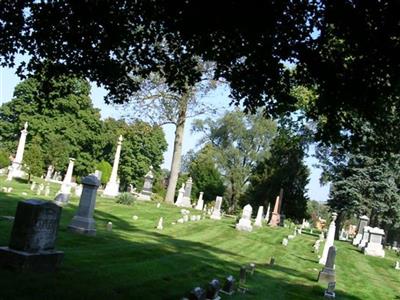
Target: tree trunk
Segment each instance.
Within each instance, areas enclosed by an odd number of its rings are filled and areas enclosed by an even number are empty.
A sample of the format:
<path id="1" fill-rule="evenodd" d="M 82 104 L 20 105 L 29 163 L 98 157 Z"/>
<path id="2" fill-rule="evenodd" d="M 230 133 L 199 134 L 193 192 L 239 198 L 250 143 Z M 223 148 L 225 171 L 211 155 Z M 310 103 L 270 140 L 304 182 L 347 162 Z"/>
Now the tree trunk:
<path id="1" fill-rule="evenodd" d="M 173 154 L 169 179 L 166 196 L 165 198 L 165 202 L 173 204 L 178 177 L 180 171 L 181 161 L 182 148 L 183 136 L 186 118 L 187 108 L 188 103 L 189 95 L 183 95 L 182 100 L 176 127 L 174 143 Z"/>

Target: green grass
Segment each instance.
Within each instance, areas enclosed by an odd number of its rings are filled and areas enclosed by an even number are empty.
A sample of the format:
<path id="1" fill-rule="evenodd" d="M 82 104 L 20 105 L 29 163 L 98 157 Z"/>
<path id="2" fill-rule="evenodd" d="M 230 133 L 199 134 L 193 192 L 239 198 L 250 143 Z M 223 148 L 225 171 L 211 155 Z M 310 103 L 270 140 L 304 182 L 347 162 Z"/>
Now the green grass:
<path id="1" fill-rule="evenodd" d="M 180 216 L 180 209 L 163 203 L 159 209 L 154 202 L 138 202 L 131 206 L 118 205 L 112 200 L 98 197 L 95 214 L 97 225 L 97 237 L 91 237 L 78 235 L 65 230 L 72 218 L 79 200 L 73 196 L 69 205 L 63 209 L 56 249 L 66 252 L 61 269 L 54 274 L 17 273 L 0 269 L 0 299 L 178 299 L 195 286 L 204 286 L 213 278 L 223 279 L 227 274 L 233 274 L 237 279 L 240 265 L 255 262 L 257 266 L 255 274 L 247 279 L 249 291 L 246 295 L 237 294 L 232 297 L 222 295 L 222 299 L 321 299 L 326 285 L 317 283 L 316 279 L 321 267 L 317 262 L 316 254 L 311 252 L 316 236 L 304 234 L 290 241 L 286 249 L 281 244 L 282 239 L 293 231 L 287 228 L 262 228 L 250 233 L 237 232 L 234 228 L 234 219 L 228 218 L 218 221 L 208 220 L 172 225 Z M 336 242 L 338 248 L 336 264 L 337 282 L 337 299 L 400 299 L 400 272 L 392 268 L 396 258 L 393 252 L 386 251 L 387 257 L 383 259 L 365 256 L 348 243 Z M 25 198 L 39 198 L 29 190 L 29 185 L 18 182 L 6 183 L 0 176 L 0 186 L 14 186 L 14 192 L 9 194 L 0 193 L 0 215 L 14 215 L 17 202 Z M 0 245 L 8 245 L 12 223 L 0 218 Z M 159 231 L 155 229 L 160 216 L 164 217 L 164 231 Z M 272 267 L 267 265 L 272 255 L 276 258 L 276 265 Z M 106 231 L 106 224 L 110 220 L 113 224 L 113 232 Z M 137 215 L 139 219 L 133 220 L 132 215 Z M 57 188 L 53 187 L 52 199 Z M 28 196 L 22 196 L 22 192 L 27 192 Z"/>

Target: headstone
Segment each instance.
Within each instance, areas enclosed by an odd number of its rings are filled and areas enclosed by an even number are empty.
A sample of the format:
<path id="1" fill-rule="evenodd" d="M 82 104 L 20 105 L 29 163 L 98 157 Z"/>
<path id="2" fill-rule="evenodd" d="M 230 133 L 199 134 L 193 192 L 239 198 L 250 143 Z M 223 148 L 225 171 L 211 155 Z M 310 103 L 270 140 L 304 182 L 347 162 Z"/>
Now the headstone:
<path id="1" fill-rule="evenodd" d="M 264 221 L 268 224 L 270 216 L 270 204 L 269 202 L 267 209 L 266 215 L 265 216 Z"/>
<path id="2" fill-rule="evenodd" d="M 392 249 L 397 250 L 398 246 L 398 242 L 397 241 L 393 241 Z"/>
<path id="3" fill-rule="evenodd" d="M 106 187 L 103 192 L 103 195 L 106 196 L 114 197 L 118 195 L 119 193 L 118 171 L 119 161 L 120 159 L 121 147 L 123 139 L 121 135 L 120 135 L 117 142 L 117 146 L 113 164 L 112 170 L 109 181 L 107 182 Z"/>
<path id="4" fill-rule="evenodd" d="M 329 282 L 328 284 L 328 288 L 326 289 L 324 293 L 324 297 L 328 299 L 335 299 L 335 293 L 334 289 L 335 291 L 336 282 Z"/>
<path id="5" fill-rule="evenodd" d="M 356 246 L 358 246 L 362 239 L 364 227 L 368 225 L 369 219 L 366 215 L 364 215 L 360 217 L 358 226 L 357 231 L 356 237 L 353 240 L 352 244 Z"/>
<path id="6" fill-rule="evenodd" d="M 226 277 L 223 287 L 221 291 L 223 293 L 229 295 L 233 295 L 235 288 L 235 280 L 233 276 L 232 275 L 228 275 L 230 276 Z"/>
<path id="7" fill-rule="evenodd" d="M 258 227 L 262 227 L 262 222 L 263 210 L 263 206 L 259 206 L 259 208 L 257 214 L 256 219 L 254 223 L 254 226 Z"/>
<path id="8" fill-rule="evenodd" d="M 241 266 L 239 276 L 239 283 L 240 285 L 244 285 L 246 282 L 247 271 L 247 267 L 245 266 Z"/>
<path id="9" fill-rule="evenodd" d="M 271 257 L 269 265 L 273 266 L 275 263 L 275 258 L 273 257 Z"/>
<path id="10" fill-rule="evenodd" d="M 201 192 L 200 193 L 197 203 L 195 207 L 196 210 L 203 210 L 204 203 L 203 196 L 203 194 L 205 193 Z"/>
<path id="11" fill-rule="evenodd" d="M 319 253 L 320 245 L 321 240 L 317 240 L 314 245 L 313 247 L 314 249 L 314 253 Z"/>
<path id="12" fill-rule="evenodd" d="M 163 217 L 160 217 L 157 227 L 158 230 L 163 230 Z"/>
<path id="13" fill-rule="evenodd" d="M 44 195 L 47 197 L 49 196 L 50 192 L 50 187 L 48 183 L 45 187 Z"/>
<path id="14" fill-rule="evenodd" d="M 41 183 L 38 188 L 37 191 L 37 193 L 36 193 L 38 196 L 41 195 L 41 194 L 44 189 L 44 185 Z"/>
<path id="15" fill-rule="evenodd" d="M 181 188 L 179 189 L 178 194 L 177 201 L 175 203 L 176 206 L 181 207 L 191 207 L 191 205 L 190 201 L 186 201 L 189 199 L 185 198 L 184 199 L 185 188 L 185 184 L 182 184 Z"/>
<path id="16" fill-rule="evenodd" d="M 221 285 L 218 279 L 214 279 L 210 282 L 209 283 L 207 288 L 206 297 L 208 299 L 215 300 L 220 299 L 219 294 L 219 293 L 221 289 Z"/>
<path id="17" fill-rule="evenodd" d="M 189 220 L 189 215 L 184 215 L 183 218 L 183 222 L 188 222 Z"/>
<path id="18" fill-rule="evenodd" d="M 275 227 L 279 225 L 280 223 L 280 211 L 279 213 L 280 201 L 279 196 L 277 196 L 274 208 L 271 219 L 269 224 L 271 227 Z"/>
<path id="19" fill-rule="evenodd" d="M 106 226 L 106 230 L 108 231 L 112 231 L 113 225 L 111 221 L 109 221 Z"/>
<path id="20" fill-rule="evenodd" d="M 383 244 L 382 242 L 385 234 L 384 230 L 376 227 L 375 228 L 371 228 L 369 231 L 369 239 L 363 251 L 365 255 L 381 257 L 385 257 L 385 252 L 383 248 Z"/>
<path id="21" fill-rule="evenodd" d="M 98 170 L 95 170 L 94 175 L 95 176 L 97 177 L 100 182 L 101 182 L 102 175 L 102 171 Z"/>
<path id="22" fill-rule="evenodd" d="M 282 242 L 282 245 L 286 247 L 287 245 L 288 247 L 288 239 L 286 238 L 284 238 Z"/>
<path id="23" fill-rule="evenodd" d="M 96 228 L 95 221 L 93 218 L 94 209 L 95 209 L 97 190 L 100 185 L 100 182 L 97 177 L 93 175 L 85 176 L 82 181 L 83 187 L 82 194 L 80 198 L 79 207 L 68 228 L 70 230 L 77 233 L 89 235 L 96 235 Z"/>
<path id="24" fill-rule="evenodd" d="M 50 181 L 52 177 L 54 170 L 54 169 L 52 165 L 49 165 L 48 168 L 45 179 L 45 181 Z"/>
<path id="25" fill-rule="evenodd" d="M 206 300 L 206 292 L 203 288 L 199 287 L 197 287 L 190 291 L 188 298 L 190 300 Z"/>
<path id="26" fill-rule="evenodd" d="M 317 281 L 320 282 L 334 282 L 336 281 L 335 272 L 335 268 L 336 248 L 333 246 L 331 246 L 328 251 L 328 255 L 325 266 L 323 268 L 319 273 Z"/>
<path id="27" fill-rule="evenodd" d="M 24 176 L 25 174 L 22 169 L 23 157 L 26 139 L 28 132 L 27 130 L 28 126 L 28 122 L 25 122 L 23 131 L 21 129 L 21 134 L 18 145 L 17 150 L 16 156 L 14 158 L 10 167 L 9 166 L 9 171 L 6 181 L 10 181 L 15 177 L 20 178 Z"/>
<path id="28" fill-rule="evenodd" d="M 359 248 L 357 249 L 363 250 L 363 249 L 366 245 L 369 239 L 369 231 L 373 228 L 369 226 L 364 226 L 363 228 L 363 232 L 361 240 L 357 247 Z"/>
<path id="29" fill-rule="evenodd" d="M 157 203 L 156 207 L 159 208 L 160 208 L 161 204 L 159 203 Z"/>
<path id="30" fill-rule="evenodd" d="M 400 270 L 400 262 L 398 261 L 396 261 L 395 264 L 394 268 L 397 270 Z"/>
<path id="31" fill-rule="evenodd" d="M 62 183 L 60 193 L 56 196 L 55 200 L 59 205 L 68 203 L 70 195 L 72 181 L 71 183 L 72 178 L 74 163 L 75 159 L 70 157 L 69 162 L 69 163 L 66 174 Z"/>
<path id="32" fill-rule="evenodd" d="M 30 188 L 31 191 L 35 191 L 34 190 L 36 186 L 36 182 L 33 181 Z"/>
<path id="33" fill-rule="evenodd" d="M 51 202 L 32 199 L 18 202 L 15 218 L 8 247 L 0 247 L 0 266 L 5 267 L 10 267 L 18 270 L 41 271 L 55 271 L 62 261 L 64 253 L 55 250 L 55 242 L 57 235 L 62 208 Z"/>
<path id="34" fill-rule="evenodd" d="M 192 179 L 193 178 L 189 177 L 186 182 L 185 185 L 185 189 L 183 197 L 184 198 L 183 201 L 186 202 L 190 203 L 191 201 L 191 197 L 192 183 L 193 185 Z"/>
<path id="35" fill-rule="evenodd" d="M 325 265 L 327 260 L 329 248 L 334 245 L 334 239 L 336 227 L 335 222 L 337 217 L 337 213 L 333 212 L 335 213 L 332 213 L 332 220 L 329 226 L 328 232 L 322 255 L 319 261 L 319 263 Z"/>
<path id="36" fill-rule="evenodd" d="M 244 231 L 251 232 L 252 230 L 251 220 L 252 208 L 250 204 L 247 204 L 243 209 L 242 216 L 237 225 L 236 223 L 236 229 L 240 231 Z"/>
<path id="37" fill-rule="evenodd" d="M 75 196 L 80 197 L 81 197 L 83 189 L 83 187 L 81 183 L 79 186 L 78 184 L 75 188 Z M 97 178 L 94 174 L 93 176 L 95 176 Z"/>
<path id="38" fill-rule="evenodd" d="M 149 201 L 151 200 L 153 183 L 154 178 L 153 171 L 152 173 L 153 168 L 151 165 L 149 171 L 145 176 L 144 181 L 144 185 L 142 191 L 139 196 L 138 199 L 140 200 Z"/>
<path id="39" fill-rule="evenodd" d="M 221 196 L 217 196 L 216 198 L 215 205 L 213 209 L 213 211 L 210 217 L 210 219 L 216 220 L 220 220 L 221 218 L 221 214 L 222 198 Z"/>

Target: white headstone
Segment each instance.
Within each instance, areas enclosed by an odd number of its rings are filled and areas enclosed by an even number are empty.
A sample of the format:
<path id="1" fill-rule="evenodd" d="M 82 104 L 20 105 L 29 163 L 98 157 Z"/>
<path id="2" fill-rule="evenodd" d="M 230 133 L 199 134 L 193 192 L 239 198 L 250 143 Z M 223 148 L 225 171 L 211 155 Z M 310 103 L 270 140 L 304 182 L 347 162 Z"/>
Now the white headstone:
<path id="1" fill-rule="evenodd" d="M 203 196 L 203 194 L 205 193 L 201 192 L 200 193 L 197 203 L 195 207 L 196 210 L 203 210 L 204 203 Z"/>
<path id="2" fill-rule="evenodd" d="M 22 177 L 26 174 L 22 171 L 22 166 L 24 150 L 26 139 L 28 132 L 27 130 L 28 126 L 28 122 L 25 122 L 24 127 L 24 128 L 21 132 L 21 134 L 18 145 L 16 155 L 12 162 L 11 166 L 9 168 L 9 172 L 7 177 L 7 181 L 11 181 L 13 177 Z"/>
<path id="3" fill-rule="evenodd" d="M 158 230 L 163 230 L 163 217 L 160 217 L 157 227 Z"/>
<path id="4" fill-rule="evenodd" d="M 268 204 L 267 211 L 265 216 L 264 221 L 268 224 L 270 216 L 270 204 Z"/>
<path id="5" fill-rule="evenodd" d="M 214 208 L 212 213 L 210 217 L 210 219 L 216 220 L 220 220 L 221 218 L 221 213 L 222 197 L 218 196 L 217 195 Z"/>
<path id="6" fill-rule="evenodd" d="M 377 227 L 376 227 L 369 229 L 369 239 L 364 248 L 363 251 L 365 255 L 381 257 L 385 257 L 385 251 L 384 251 L 382 242 L 385 234 L 384 230 Z"/>
<path id="7" fill-rule="evenodd" d="M 107 231 L 112 231 L 113 224 L 111 223 L 113 222 L 108 221 L 110 222 L 108 222 L 106 227 Z"/>
<path id="8" fill-rule="evenodd" d="M 286 247 L 288 244 L 288 239 L 286 238 L 284 238 L 282 242 L 282 245 Z"/>
<path id="9" fill-rule="evenodd" d="M 236 223 L 236 228 L 237 230 L 251 232 L 252 230 L 251 220 L 252 208 L 250 204 L 247 204 L 243 209 L 242 216 L 237 225 Z"/>
<path id="10" fill-rule="evenodd" d="M 263 206 L 259 206 L 259 208 L 257 214 L 256 219 L 254 223 L 254 226 L 258 227 L 262 227 L 262 222 L 263 210 Z"/>
<path id="11" fill-rule="evenodd" d="M 185 193 L 186 189 L 185 188 L 185 184 L 182 184 L 181 188 L 179 189 L 178 194 L 177 200 L 175 203 L 176 206 L 181 207 L 188 207 L 188 208 L 192 207 L 190 202 L 190 198 L 186 197 L 185 198 Z"/>

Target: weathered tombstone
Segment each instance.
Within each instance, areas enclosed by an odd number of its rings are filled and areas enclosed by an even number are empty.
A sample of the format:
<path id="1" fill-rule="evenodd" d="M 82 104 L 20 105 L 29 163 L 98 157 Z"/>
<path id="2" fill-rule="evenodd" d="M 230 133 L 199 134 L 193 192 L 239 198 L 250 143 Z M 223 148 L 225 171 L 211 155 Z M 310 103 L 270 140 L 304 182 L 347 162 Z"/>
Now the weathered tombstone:
<path id="1" fill-rule="evenodd" d="M 319 261 L 319 263 L 325 265 L 330 247 L 334 245 L 334 238 L 335 234 L 336 226 L 335 222 L 337 217 L 337 213 L 333 212 L 332 215 L 332 220 L 329 226 L 328 232 L 322 255 Z"/>
<path id="2" fill-rule="evenodd" d="M 280 223 L 280 215 L 279 211 L 280 205 L 280 201 L 279 196 L 276 197 L 276 201 L 274 207 L 274 208 L 271 219 L 269 224 L 271 227 L 275 227 L 279 225 Z"/>
<path id="3" fill-rule="evenodd" d="M 392 248 L 392 249 L 397 250 L 398 244 L 398 242 L 397 241 L 393 241 Z"/>
<path id="4" fill-rule="evenodd" d="M 111 221 L 109 221 L 106 225 L 107 232 L 108 231 L 112 231 L 113 225 Z"/>
<path id="5" fill-rule="evenodd" d="M 275 263 L 275 258 L 273 257 L 271 257 L 269 265 L 273 266 Z"/>
<path id="6" fill-rule="evenodd" d="M 362 239 L 363 235 L 364 227 L 368 225 L 369 219 L 367 216 L 364 215 L 360 217 L 358 226 L 357 231 L 356 237 L 353 240 L 352 244 L 356 246 L 358 246 Z"/>
<path id="7" fill-rule="evenodd" d="M 282 245 L 286 247 L 287 247 L 288 243 L 288 239 L 286 238 L 284 238 L 282 242 Z"/>
<path id="8" fill-rule="evenodd" d="M 328 255 L 325 266 L 323 268 L 319 273 L 317 281 L 320 282 L 332 282 L 336 281 L 335 270 L 335 266 L 334 268 L 335 263 L 336 253 L 336 248 L 333 246 L 331 246 L 328 251 Z"/>
<path id="9" fill-rule="evenodd" d="M 329 282 L 328 284 L 328 288 L 326 289 L 324 293 L 324 297 L 329 299 L 333 299 L 335 298 L 335 294 L 334 289 L 335 291 L 336 282 Z"/>
<path id="10" fill-rule="evenodd" d="M 266 215 L 265 216 L 264 220 L 268 225 L 270 214 L 270 204 L 269 202 L 267 209 Z"/>
<path id="11" fill-rule="evenodd" d="M 369 239 L 369 231 L 373 228 L 369 226 L 364 226 L 363 231 L 362 237 L 360 243 L 358 245 L 358 249 L 363 250 L 363 249 L 366 245 Z"/>
<path id="12" fill-rule="evenodd" d="M 50 187 L 48 183 L 45 187 L 44 195 L 47 197 L 49 196 L 50 192 Z"/>
<path id="13" fill-rule="evenodd" d="M 144 179 L 144 183 L 142 191 L 137 199 L 147 201 L 151 200 L 153 183 L 154 178 L 153 171 L 152 173 L 153 168 L 151 165 L 150 168 L 149 172 L 145 175 Z"/>
<path id="14" fill-rule="evenodd" d="M 200 192 L 199 197 L 197 203 L 195 207 L 196 210 L 203 210 L 204 203 L 203 196 L 204 192 Z"/>
<path id="15" fill-rule="evenodd" d="M 241 266 L 239 276 L 239 283 L 240 285 L 244 285 L 246 282 L 247 271 L 247 267 L 245 266 Z"/>
<path id="16" fill-rule="evenodd" d="M 199 287 L 197 287 L 190 291 L 188 298 L 190 300 L 206 300 L 206 292 L 203 288 Z"/>
<path id="17" fill-rule="evenodd" d="M 217 195 L 214 208 L 212 213 L 210 217 L 210 219 L 216 220 L 220 220 L 221 219 L 221 215 L 222 197 Z"/>
<path id="18" fill-rule="evenodd" d="M 206 298 L 211 300 L 215 300 L 220 299 L 219 294 L 220 289 L 221 291 L 221 285 L 218 279 L 213 279 L 208 285 L 206 294 Z"/>
<path id="19" fill-rule="evenodd" d="M 369 229 L 369 239 L 364 248 L 363 251 L 365 255 L 380 257 L 384 257 L 385 255 L 385 250 L 384 252 L 382 241 L 385 234 L 384 230 L 377 227 L 376 227 Z"/>
<path id="20" fill-rule="evenodd" d="M 93 175 L 90 175 L 83 178 L 82 182 L 83 186 L 82 195 L 81 195 L 78 209 L 68 228 L 70 230 L 79 233 L 89 235 L 96 235 L 96 229 L 95 220 L 93 219 L 93 215 L 96 202 L 96 195 L 98 187 L 100 186 L 100 182 L 97 177 Z"/>
<path id="21" fill-rule="evenodd" d="M 240 231 L 244 231 L 251 232 L 252 230 L 251 220 L 252 208 L 250 204 L 247 204 L 243 209 L 242 216 L 237 225 L 236 223 L 236 229 Z"/>
<path id="22" fill-rule="evenodd" d="M 189 177 L 186 182 L 185 185 L 185 189 L 184 194 L 183 196 L 185 202 L 186 200 L 189 204 L 191 201 L 191 194 L 192 186 L 193 182 L 191 177 Z"/>
<path id="23" fill-rule="evenodd" d="M 55 250 L 55 245 L 62 208 L 51 202 L 32 199 L 24 201 L 20 201 L 18 204 L 8 247 L 0 247 L 0 266 L 12 268 L 23 271 L 25 270 L 34 271 L 55 271 L 60 264 L 65 253 Z"/>
<path id="24" fill-rule="evenodd" d="M 163 230 L 163 217 L 160 217 L 158 224 L 156 228 L 159 230 Z"/>
<path id="25" fill-rule="evenodd" d="M 191 207 L 190 202 L 188 203 L 184 201 L 185 185 L 186 184 L 182 184 L 181 188 L 179 189 L 178 194 L 177 201 L 175 203 L 176 206 L 181 207 Z"/>
<path id="26" fill-rule="evenodd" d="M 34 190 L 36 186 L 36 182 L 33 181 L 30 188 L 31 191 L 35 191 Z"/>
<path id="27" fill-rule="evenodd" d="M 54 171 L 54 169 L 52 165 L 49 165 L 48 168 L 45 179 L 45 181 L 50 181 Z"/>
<path id="28" fill-rule="evenodd" d="M 6 181 L 10 181 L 15 177 L 20 178 L 24 176 L 25 172 L 22 170 L 23 158 L 24 151 L 26 139 L 28 132 L 27 130 L 28 126 L 28 122 L 25 122 L 24 127 L 24 128 L 21 132 L 21 134 L 18 145 L 17 150 L 16 156 L 14 158 L 10 167 L 9 166 L 9 171 Z"/>
<path id="29" fill-rule="evenodd" d="M 263 210 L 263 206 L 259 206 L 259 208 L 257 214 L 256 219 L 254 223 L 254 226 L 258 227 L 262 227 L 262 222 Z"/>
<path id="30" fill-rule="evenodd" d="M 80 197 L 81 197 L 83 189 L 83 187 L 81 183 L 80 185 L 76 185 L 75 190 L 75 196 Z"/>
<path id="31" fill-rule="evenodd" d="M 229 295 L 233 295 L 235 288 L 235 280 L 233 276 L 231 275 L 230 275 L 226 277 L 223 287 L 221 291 L 223 293 Z"/>
<path id="32" fill-rule="evenodd" d="M 55 200 L 59 205 L 68 203 L 70 195 L 72 181 L 71 183 L 72 178 L 74 163 L 75 159 L 70 157 L 69 162 L 69 163 L 66 174 L 62 183 L 60 193 L 56 196 Z"/>

